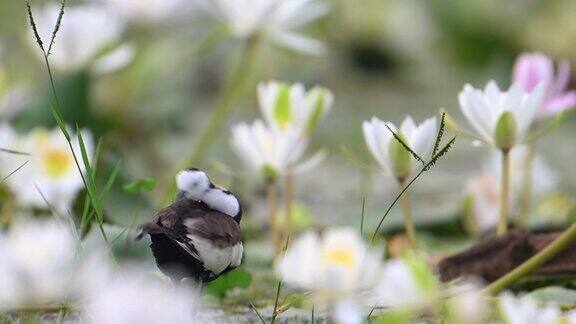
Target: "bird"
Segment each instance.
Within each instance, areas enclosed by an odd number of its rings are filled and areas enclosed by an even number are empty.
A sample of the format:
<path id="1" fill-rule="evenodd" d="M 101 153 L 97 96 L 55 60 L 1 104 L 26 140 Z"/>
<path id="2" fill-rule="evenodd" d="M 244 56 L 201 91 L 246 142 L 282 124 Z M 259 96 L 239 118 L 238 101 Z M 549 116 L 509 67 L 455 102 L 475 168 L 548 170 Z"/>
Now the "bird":
<path id="1" fill-rule="evenodd" d="M 212 183 L 205 171 L 194 168 L 190 168 L 177 173 L 176 178 L 178 193 L 176 200 L 170 205 L 156 212 L 150 221 L 139 226 L 140 231 L 136 239 L 141 239 L 145 234 L 149 234 L 151 241 L 150 247 L 158 267 L 176 286 L 184 279 L 190 278 L 200 285 L 214 280 L 223 274 L 240 266 L 242 261 L 243 253 L 242 235 L 240 225 L 242 214 L 242 208 L 239 199 L 229 191 Z"/>

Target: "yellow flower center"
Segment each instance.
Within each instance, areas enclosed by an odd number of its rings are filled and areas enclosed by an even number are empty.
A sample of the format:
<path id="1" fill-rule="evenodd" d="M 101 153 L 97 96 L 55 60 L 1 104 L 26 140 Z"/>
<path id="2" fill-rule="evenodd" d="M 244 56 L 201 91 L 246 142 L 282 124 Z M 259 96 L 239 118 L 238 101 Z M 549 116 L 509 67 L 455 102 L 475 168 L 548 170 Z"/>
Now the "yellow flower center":
<path id="1" fill-rule="evenodd" d="M 54 148 L 45 150 L 42 154 L 42 160 L 46 173 L 50 177 L 55 178 L 59 178 L 63 176 L 70 171 L 73 165 L 73 161 L 71 156 L 68 151 L 60 149 L 52 149 Z"/>
<path id="2" fill-rule="evenodd" d="M 347 268 L 354 268 L 357 264 L 357 260 L 356 256 L 352 251 L 344 249 L 334 249 L 336 250 L 331 250 L 326 253 L 323 257 L 323 265 L 332 265 L 341 266 Z"/>

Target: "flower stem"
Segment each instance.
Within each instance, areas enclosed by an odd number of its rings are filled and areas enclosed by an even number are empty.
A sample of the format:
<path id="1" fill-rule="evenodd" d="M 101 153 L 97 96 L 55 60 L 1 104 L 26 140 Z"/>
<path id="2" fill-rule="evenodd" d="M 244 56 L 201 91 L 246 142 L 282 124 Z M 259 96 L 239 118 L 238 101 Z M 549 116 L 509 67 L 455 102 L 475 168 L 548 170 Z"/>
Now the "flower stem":
<path id="1" fill-rule="evenodd" d="M 279 255 L 280 249 L 280 241 L 278 235 L 277 223 L 276 219 L 277 209 L 277 203 L 276 199 L 277 195 L 277 184 L 274 178 L 267 178 L 267 186 L 266 190 L 268 210 L 268 218 L 270 234 L 270 238 L 273 246 L 274 256 L 274 260 Z"/>
<path id="2" fill-rule="evenodd" d="M 285 208 L 284 212 L 285 216 L 284 223 L 284 235 L 283 233 L 284 240 L 291 236 L 292 226 L 293 202 L 293 175 L 288 171 L 285 177 L 284 182 L 284 188 L 283 192 L 284 196 L 284 208 Z"/>
<path id="3" fill-rule="evenodd" d="M 530 273 L 540 266 L 548 261 L 557 255 L 565 249 L 576 239 L 576 222 L 567 229 L 555 240 L 545 248 L 510 272 L 505 275 L 485 288 L 484 292 L 491 295 L 495 295 L 504 289 Z"/>
<path id="4" fill-rule="evenodd" d="M 412 249 L 418 249 L 418 244 L 415 230 L 412 217 L 412 212 L 408 193 L 401 196 L 401 205 L 403 214 L 406 233 Z M 401 185 L 404 187 L 404 184 Z"/>
<path id="5" fill-rule="evenodd" d="M 508 226 L 508 220 L 510 192 L 510 155 L 509 150 L 502 150 L 502 167 L 501 182 L 500 211 L 500 216 L 498 225 L 497 230 L 497 235 L 500 236 L 506 233 Z"/>
<path id="6" fill-rule="evenodd" d="M 250 77 L 256 58 L 258 43 L 257 37 L 251 37 L 247 42 L 243 53 L 230 80 L 228 82 L 224 91 L 221 95 L 213 109 L 212 114 L 205 125 L 200 131 L 196 145 L 194 149 L 186 160 L 185 166 L 196 165 L 202 161 L 205 154 L 207 152 L 230 112 L 232 104 L 239 93 L 241 93 Z"/>
<path id="7" fill-rule="evenodd" d="M 237 96 L 243 91 L 251 77 L 254 65 L 256 61 L 259 41 L 257 36 L 253 36 L 247 40 L 242 55 L 237 64 L 233 73 L 227 83 L 225 88 L 218 98 L 210 116 L 203 126 L 196 137 L 196 142 L 191 153 L 177 165 L 171 176 L 180 170 L 189 167 L 196 167 L 201 163 L 217 136 L 228 116 L 231 110 L 232 105 Z M 171 183 L 162 202 L 164 204 L 170 202 L 176 191 L 175 182 L 172 180 L 167 183 Z"/>
<path id="8" fill-rule="evenodd" d="M 533 179 L 533 168 L 535 156 L 535 142 L 533 141 L 528 144 L 528 154 L 524 162 L 522 190 L 520 204 L 519 219 L 519 223 L 523 225 L 527 223 L 529 217 L 531 206 L 532 193 Z"/>

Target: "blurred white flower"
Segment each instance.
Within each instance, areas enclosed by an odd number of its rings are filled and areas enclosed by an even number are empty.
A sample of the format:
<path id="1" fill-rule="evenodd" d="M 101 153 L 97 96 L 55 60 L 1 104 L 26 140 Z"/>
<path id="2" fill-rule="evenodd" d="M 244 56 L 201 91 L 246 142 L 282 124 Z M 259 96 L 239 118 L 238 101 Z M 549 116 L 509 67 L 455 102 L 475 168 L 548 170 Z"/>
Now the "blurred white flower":
<path id="1" fill-rule="evenodd" d="M 232 129 L 231 146 L 236 153 L 244 162 L 249 167 L 257 172 L 263 172 L 264 175 L 273 177 L 283 175 L 287 172 L 294 174 L 305 172 L 316 166 L 324 157 L 324 152 L 320 151 L 308 160 L 301 162 L 303 156 L 308 144 L 306 139 L 302 138 L 301 134 L 295 130 L 291 130 L 284 132 L 279 132 L 264 124 L 261 120 L 257 120 L 251 125 L 243 123 L 237 125 Z"/>
<path id="2" fill-rule="evenodd" d="M 426 307 L 436 301 L 439 296 L 439 291 L 440 285 L 436 275 L 425 261 L 421 257 L 414 254 L 409 254 L 401 258 L 388 261 L 384 265 L 380 281 L 376 286 L 376 294 L 378 302 L 382 306 L 404 308 L 415 308 Z"/>
<path id="3" fill-rule="evenodd" d="M 486 319 L 490 312 L 489 298 L 481 293 L 482 286 L 479 282 L 468 280 L 456 286 L 449 287 L 449 293 L 451 297 L 447 301 L 448 320 L 447 323 L 456 323 L 479 324 L 486 323 Z"/>
<path id="4" fill-rule="evenodd" d="M 532 193 L 535 199 L 542 198 L 557 188 L 559 181 L 558 175 L 546 162 L 542 156 L 536 154 L 533 158 L 531 174 L 532 178 Z M 530 148 L 526 145 L 518 145 L 510 152 L 512 197 L 517 196 L 523 191 L 525 172 L 529 160 Z M 488 169 L 499 177 L 501 173 L 501 163 L 497 154 L 493 154 L 490 160 Z"/>
<path id="5" fill-rule="evenodd" d="M 4 89 L 0 89 L 0 120 L 10 120 L 14 118 L 24 107 L 30 103 L 31 94 L 29 88 L 23 85 L 15 85 Z"/>
<path id="6" fill-rule="evenodd" d="M 544 84 L 537 85 L 532 92 L 527 93 L 523 91 L 519 84 L 514 84 L 506 91 L 501 91 L 494 81 L 490 81 L 483 91 L 474 88 L 467 83 L 459 95 L 459 102 L 462 112 L 481 140 L 500 149 L 510 149 L 515 145 L 524 141 L 543 99 L 544 89 Z"/>
<path id="7" fill-rule="evenodd" d="M 80 5 L 66 7 L 61 27 L 56 37 L 50 58 L 50 62 L 56 69 L 64 71 L 75 71 L 87 68 L 98 60 L 107 57 L 99 55 L 104 51 L 120 44 L 124 26 L 118 16 L 100 6 L 92 5 Z M 33 10 L 35 21 L 40 35 L 47 50 L 60 9 L 59 5 L 53 3 Z M 36 41 L 32 36 L 31 41 Z"/>
<path id="8" fill-rule="evenodd" d="M 316 127 L 321 120 L 328 114 L 332 107 L 333 101 L 333 95 L 328 89 L 317 86 L 307 91 L 302 84 L 298 83 L 291 85 L 273 81 L 266 83 L 261 83 L 258 87 L 258 97 L 260 109 L 264 118 L 268 125 L 279 131 L 284 131 L 288 129 L 295 129 L 303 135 L 309 135 Z"/>
<path id="9" fill-rule="evenodd" d="M 294 241 L 284 255 L 280 257 L 275 270 L 286 284 L 302 289 L 310 290 L 322 299 L 333 300 L 344 300 L 350 296 L 372 288 L 376 282 L 381 269 L 381 251 L 374 249 L 369 249 L 356 229 L 348 228 L 328 229 L 321 237 L 315 232 L 307 232 Z"/>
<path id="10" fill-rule="evenodd" d="M 321 42 L 299 34 L 295 30 L 319 18 L 328 11 L 328 5 L 316 0 L 195 0 L 205 12 L 224 24 L 234 36 L 241 38 L 248 38 L 256 34 L 260 34 L 278 45 L 300 52 L 310 54 L 321 54 L 325 48 Z"/>
<path id="11" fill-rule="evenodd" d="M 532 323 L 537 324 L 562 323 L 564 318 L 562 312 L 558 307 L 550 305 L 546 306 L 540 306 L 529 296 L 516 297 L 509 293 L 505 293 L 499 296 L 499 304 L 502 316 L 506 323 L 513 324 L 517 324 Z"/>
<path id="12" fill-rule="evenodd" d="M 46 200 L 58 213 L 66 214 L 70 209 L 78 193 L 83 187 L 83 183 L 67 141 L 58 127 L 51 131 L 43 128 L 36 128 L 22 136 L 16 136 L 9 145 L 9 149 L 30 154 L 26 155 L 4 154 L 0 155 L 0 163 L 1 173 L 6 174 L 16 169 L 25 162 L 29 161 L 24 167 L 7 179 L 6 183 L 13 194 L 18 204 L 22 206 L 47 209 Z M 84 173 L 84 166 L 81 155 L 80 147 L 75 132 L 70 132 L 74 149 L 78 157 L 80 165 Z M 89 158 L 92 156 L 92 137 L 87 130 L 82 132 Z"/>
<path id="13" fill-rule="evenodd" d="M 9 149 L 11 146 L 13 142 L 16 135 L 14 130 L 9 123 L 4 122 L 0 122 L 0 148 L 5 149 Z M 6 153 L 2 153 L 0 154 L 4 154 Z M 1 162 L 1 157 L 0 160 Z"/>
<path id="14" fill-rule="evenodd" d="M 134 46 L 130 44 L 124 44 L 112 51 L 95 62 L 91 70 L 94 74 L 98 75 L 102 75 L 110 73 L 119 70 L 128 65 L 132 61 L 136 54 L 136 50 Z"/>
<path id="15" fill-rule="evenodd" d="M 193 294 L 191 289 L 175 289 L 148 278 L 143 278 L 138 275 L 124 273 L 120 273 L 93 295 L 88 297 L 86 313 L 88 322 L 102 324 L 119 324 L 138 323 L 145 324 L 168 323 L 200 323 L 195 313 L 198 307 L 199 299 Z"/>
<path id="16" fill-rule="evenodd" d="M 55 221 L 21 221 L 13 225 L 9 232 L 0 234 L 0 294 L 0 308 L 12 308 L 21 306 L 40 305 L 64 301 L 70 295 L 72 287 L 72 278 L 76 264 L 76 247 L 75 240 L 70 228 Z"/>
<path id="17" fill-rule="evenodd" d="M 93 0 L 106 6 L 126 20 L 132 23 L 138 24 L 161 23 L 172 22 L 176 19 L 184 17 L 192 12 L 192 7 L 190 2 L 185 0 Z"/>
<path id="18" fill-rule="evenodd" d="M 408 145 L 411 149 L 424 159 L 427 159 L 432 151 L 435 142 L 437 129 L 436 117 L 429 118 L 417 126 L 411 117 L 407 116 L 401 124 L 400 130 L 397 129 L 395 125 L 389 122 L 385 122 L 375 117 L 368 121 L 363 122 L 363 131 L 366 144 L 371 154 L 386 174 L 393 175 L 400 181 L 404 180 L 410 175 L 417 165 L 416 161 L 408 151 L 396 140 L 391 132 L 386 128 L 386 124 L 403 139 L 404 143 Z"/>
<path id="19" fill-rule="evenodd" d="M 467 210 L 466 211 L 468 220 L 472 222 L 472 230 L 476 233 L 482 233 L 497 227 L 499 217 L 499 181 L 496 174 L 488 172 L 483 172 L 468 180 L 465 189 L 465 195 L 468 200 Z"/>
<path id="20" fill-rule="evenodd" d="M 12 127 L 8 123 L 4 122 L 0 122 L 0 149 L 6 150 L 10 150 L 10 146 L 11 147 L 16 136 L 15 132 Z M 0 179 L 1 179 L 8 175 L 12 171 L 4 164 L 6 164 L 5 160 L 9 157 L 7 152 L 0 151 Z"/>
<path id="21" fill-rule="evenodd" d="M 473 225 L 476 231 L 480 232 L 484 232 L 497 226 L 499 217 L 499 198 L 501 179 L 501 162 L 498 152 L 493 152 L 485 165 L 484 170 L 469 180 L 466 185 L 465 190 L 465 194 L 468 198 L 470 203 L 469 208 L 470 216 L 474 223 Z M 557 174 L 544 160 L 541 156 L 536 155 L 532 163 L 531 178 L 532 176 L 532 199 L 537 200 L 541 199 L 550 194 L 557 188 L 559 180 Z M 517 145 L 510 151 L 511 175 L 511 189 L 510 212 L 513 212 L 517 207 L 517 203 L 521 197 L 525 184 L 524 180 L 527 160 L 528 162 L 529 148 L 525 145 Z"/>
<path id="22" fill-rule="evenodd" d="M 537 53 L 522 53 L 517 59 L 514 65 L 513 74 L 513 81 L 519 83 L 525 91 L 530 92 L 541 82 L 545 84 L 545 89 L 544 100 L 538 110 L 537 117 L 543 118 L 552 116 L 561 111 L 572 109 L 576 106 L 576 91 L 568 89 L 571 74 L 570 63 L 568 60 L 560 60 L 556 73 L 554 72 L 554 62 L 544 54 L 536 52 Z"/>
<path id="23" fill-rule="evenodd" d="M 336 302 L 334 306 L 334 313 L 333 315 L 335 323 L 342 324 L 358 324 L 363 323 L 363 318 L 362 309 L 358 306 L 356 302 L 351 300 L 342 300 Z"/>

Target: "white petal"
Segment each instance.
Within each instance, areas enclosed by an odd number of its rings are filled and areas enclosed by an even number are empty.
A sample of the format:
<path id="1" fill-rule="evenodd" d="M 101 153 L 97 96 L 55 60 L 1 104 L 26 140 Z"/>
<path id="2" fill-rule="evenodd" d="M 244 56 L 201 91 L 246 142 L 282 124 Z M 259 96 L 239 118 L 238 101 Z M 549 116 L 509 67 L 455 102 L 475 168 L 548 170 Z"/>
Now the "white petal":
<path id="1" fill-rule="evenodd" d="M 295 166 L 293 170 L 294 174 L 301 174 L 306 172 L 314 168 L 324 160 L 327 155 L 327 154 L 324 150 L 320 150 L 310 158 L 307 160 Z"/>
<path id="2" fill-rule="evenodd" d="M 411 116 L 408 115 L 404 120 L 401 125 L 400 127 L 400 131 L 406 138 L 410 138 L 416 132 L 417 128 L 417 127 L 414 121 Z"/>
<path id="3" fill-rule="evenodd" d="M 317 56 L 321 55 L 325 52 L 326 48 L 322 42 L 296 33 L 286 31 L 274 30 L 269 32 L 271 39 L 276 43 L 280 45 L 300 53 Z"/>
<path id="4" fill-rule="evenodd" d="M 437 121 L 435 116 L 424 121 L 423 123 L 419 125 L 417 129 L 409 140 L 410 142 L 409 144 L 414 151 L 424 159 L 426 160 L 428 156 L 432 151 L 435 142 L 437 130 Z"/>
<path id="5" fill-rule="evenodd" d="M 374 122 L 364 121 L 362 126 L 365 140 L 367 146 L 374 159 L 378 162 L 381 167 L 387 168 L 387 165 L 380 149 L 375 131 L 375 127 Z"/>
<path id="6" fill-rule="evenodd" d="M 492 130 L 494 126 L 492 119 L 491 112 L 483 101 L 480 93 L 469 85 L 466 85 L 460 93 L 458 98 L 459 100 L 460 107 L 464 115 L 470 124 L 479 134 L 483 138 L 489 142 L 492 142 Z"/>

